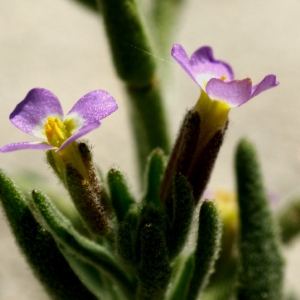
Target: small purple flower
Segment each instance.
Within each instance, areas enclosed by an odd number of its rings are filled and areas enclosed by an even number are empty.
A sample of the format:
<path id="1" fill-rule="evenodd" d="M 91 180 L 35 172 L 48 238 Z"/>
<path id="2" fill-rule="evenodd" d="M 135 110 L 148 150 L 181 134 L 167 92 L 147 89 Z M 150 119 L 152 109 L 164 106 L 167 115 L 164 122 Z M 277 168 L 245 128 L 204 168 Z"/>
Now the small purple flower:
<path id="1" fill-rule="evenodd" d="M 212 49 L 207 46 L 202 47 L 192 54 L 191 58 L 189 59 L 185 51 L 181 45 L 175 44 L 172 49 L 171 53 L 173 57 L 193 80 L 200 86 L 201 90 L 205 91 L 211 100 L 216 100 L 224 102 L 230 107 L 236 107 L 245 103 L 262 92 L 279 84 L 276 80 L 276 76 L 271 74 L 266 76 L 259 84 L 252 86 L 252 82 L 250 78 L 248 78 L 241 80 L 234 80 L 234 75 L 231 67 L 226 63 L 222 61 L 214 59 Z"/>
<path id="2" fill-rule="evenodd" d="M 23 142 L 10 144 L 0 148 L 0 152 L 7 152 L 26 149 L 38 149 L 42 150 L 57 149 L 56 152 L 60 151 L 77 139 L 100 126 L 100 120 L 111 114 L 118 108 L 114 98 L 105 91 L 101 90 L 92 91 L 81 98 L 73 107 L 65 117 L 60 103 L 57 97 L 48 90 L 40 88 L 35 88 L 28 93 L 24 100 L 19 103 L 11 114 L 10 119 L 11 123 L 19 129 L 26 133 L 45 140 L 41 142 Z"/>

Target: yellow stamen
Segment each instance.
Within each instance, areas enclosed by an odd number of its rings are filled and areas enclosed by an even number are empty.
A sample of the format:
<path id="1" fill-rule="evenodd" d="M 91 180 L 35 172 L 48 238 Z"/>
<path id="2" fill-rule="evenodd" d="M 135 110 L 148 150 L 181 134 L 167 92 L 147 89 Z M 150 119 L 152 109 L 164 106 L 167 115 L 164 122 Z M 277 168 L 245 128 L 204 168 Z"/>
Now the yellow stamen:
<path id="1" fill-rule="evenodd" d="M 222 76 L 221 76 L 220 80 L 224 81 L 228 78 L 226 77 L 228 76 L 224 75 Z"/>
<path id="2" fill-rule="evenodd" d="M 47 117 L 47 123 L 44 125 L 45 131 L 46 136 L 50 145 L 57 147 L 60 147 L 65 140 L 69 137 L 69 135 L 62 121 L 57 117 L 53 118 L 54 117 Z"/>

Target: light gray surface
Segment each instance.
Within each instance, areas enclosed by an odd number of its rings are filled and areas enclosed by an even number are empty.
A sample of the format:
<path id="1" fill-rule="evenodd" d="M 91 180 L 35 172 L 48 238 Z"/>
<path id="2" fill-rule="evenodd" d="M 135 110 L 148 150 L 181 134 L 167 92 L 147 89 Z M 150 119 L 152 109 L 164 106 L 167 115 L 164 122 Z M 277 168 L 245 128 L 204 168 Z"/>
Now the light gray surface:
<path id="1" fill-rule="evenodd" d="M 234 185 L 232 166 L 232 157 L 235 144 L 241 136 L 245 136 L 255 142 L 263 161 L 263 168 L 268 189 L 284 199 L 297 191 L 300 174 L 300 138 L 299 131 L 300 123 L 299 112 L 300 44 L 298 31 L 300 27 L 300 2 L 295 0 L 282 1 L 278 0 L 252 1 L 229 0 L 197 1 L 190 0 L 184 11 L 177 35 L 171 42 L 182 44 L 190 54 L 198 47 L 205 44 L 213 46 L 216 57 L 231 63 L 237 78 L 251 77 L 255 83 L 269 73 L 277 74 L 280 86 L 259 96 L 240 108 L 233 109 L 230 115 L 230 127 L 210 184 L 211 188 L 224 187 L 232 189 Z M 9 124 L 8 116 L 17 103 L 23 99 L 28 91 L 34 87 L 43 87 L 49 89 L 59 97 L 66 112 L 84 94 L 94 89 L 105 89 L 113 95 L 119 104 L 119 110 L 103 121 L 101 128 L 89 134 L 88 138 L 94 146 L 95 160 L 105 171 L 114 163 L 127 172 L 134 191 L 139 192 L 136 185 L 137 177 L 133 165 L 134 160 L 124 93 L 112 67 L 100 17 L 66 0 L 37 1 L 0 0 L 0 23 L 0 145 L 12 142 L 34 140 Z M 15 246 L 3 215 L 1 213 L 0 224 L 0 299 L 9 300 L 48 299 L 42 289 L 34 279 Z M 194 105 L 199 93 L 198 88 L 170 57 L 168 61 L 172 63 L 170 70 L 174 77 L 169 82 L 169 87 L 174 93 L 168 99 L 166 104 L 173 138 L 186 110 Z M 60 188 L 44 163 L 43 151 L 21 151 L 0 156 L 0 167 L 16 177 L 18 165 L 22 170 L 29 170 L 37 173 L 55 189 Z M 288 281 L 299 289 L 296 275 L 299 279 L 300 260 L 297 256 L 299 248 L 299 243 L 289 250 Z M 168 63 L 158 59 L 158 63 L 163 64 Z"/>

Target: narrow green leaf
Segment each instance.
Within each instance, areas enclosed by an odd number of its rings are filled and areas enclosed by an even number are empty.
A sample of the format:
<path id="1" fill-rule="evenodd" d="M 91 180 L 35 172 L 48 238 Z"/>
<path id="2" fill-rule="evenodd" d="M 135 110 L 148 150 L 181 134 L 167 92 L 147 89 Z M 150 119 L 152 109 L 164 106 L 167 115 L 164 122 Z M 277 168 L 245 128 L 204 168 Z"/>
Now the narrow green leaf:
<path id="1" fill-rule="evenodd" d="M 118 253 L 127 264 L 134 266 L 136 262 L 135 247 L 135 228 L 133 229 L 130 223 L 126 222 L 123 222 L 119 224 L 117 241 L 117 247 Z"/>
<path id="2" fill-rule="evenodd" d="M 59 245 L 61 251 L 74 271 L 85 285 L 86 286 L 99 298 L 97 299 L 110 300 L 116 300 L 125 299 L 123 294 L 116 285 L 106 273 L 96 268 L 92 265 L 86 262 L 79 257 L 70 252 L 63 246 Z"/>
<path id="3" fill-rule="evenodd" d="M 111 300 L 111 296 L 109 293 L 109 289 L 103 280 L 99 269 L 96 268 L 92 265 L 87 263 L 80 258 L 70 252 L 64 247 L 60 247 L 60 249 L 66 259 L 74 271 L 80 279 L 91 292 L 100 299 Z"/>
<path id="4" fill-rule="evenodd" d="M 174 207 L 174 217 L 172 221 L 170 229 L 168 231 L 167 238 L 167 242 L 169 253 L 170 258 L 174 258 L 182 249 L 186 241 L 189 231 L 195 207 L 194 200 L 192 193 L 192 189 L 185 177 L 180 174 L 177 174 L 174 179 L 173 189 Z"/>
<path id="5" fill-rule="evenodd" d="M 186 299 L 191 278 L 193 273 L 195 260 L 194 262 L 194 255 L 193 253 L 186 256 L 182 256 L 178 258 L 175 262 L 175 265 L 173 269 L 173 273 L 175 273 L 175 275 L 173 281 L 172 281 L 170 290 L 168 293 L 167 299 L 170 300 L 176 300 L 180 299 L 182 300 Z"/>
<path id="6" fill-rule="evenodd" d="M 23 195 L 10 179 L 0 169 L 0 199 L 9 223 L 18 245 L 25 256 L 28 263 L 31 267 L 35 276 L 39 279 L 52 299 L 61 300 L 79 300 L 83 299 L 90 300 L 96 300 L 96 297 L 89 291 L 85 287 L 75 274 L 59 250 L 51 234 L 39 225 L 34 218 L 31 212 L 27 206 Z"/>
<path id="7" fill-rule="evenodd" d="M 217 258 L 219 250 L 220 245 L 221 231 L 221 227 L 219 215 L 216 206 L 213 202 L 209 200 L 205 200 L 202 204 L 200 209 L 199 220 L 198 238 L 197 243 L 196 249 L 194 254 L 195 260 L 195 266 L 189 289 L 186 299 L 189 300 L 193 300 L 198 299 L 198 295 L 204 289 L 208 282 L 210 276 L 213 271 L 214 264 Z"/>
<path id="8" fill-rule="evenodd" d="M 237 291 L 238 299 L 245 300 L 260 299 L 271 300 L 282 299 L 283 275 L 283 260 L 280 251 L 277 234 L 275 228 L 268 200 L 263 186 L 260 168 L 256 152 L 252 144 L 245 140 L 241 140 L 237 148 L 235 160 L 235 164 L 239 206 L 240 218 L 240 242 L 239 246 L 240 254 L 240 271 L 238 279 L 239 282 Z"/>
<path id="9" fill-rule="evenodd" d="M 53 204 L 45 195 L 34 189 L 32 196 L 35 207 L 43 220 L 46 228 L 51 232 L 57 243 L 62 245 L 72 253 L 80 257 L 84 261 L 106 272 L 111 278 L 117 282 L 124 292 L 130 299 L 135 291 L 135 287 L 131 278 L 117 261 L 113 254 L 110 253 L 106 248 L 91 241 L 82 236 L 76 231 L 68 220 L 57 210 Z"/>
<path id="10" fill-rule="evenodd" d="M 117 216 L 118 222 L 122 222 L 131 206 L 136 203 L 131 193 L 125 178 L 121 171 L 114 168 L 109 170 L 107 177 L 107 181 L 110 193 L 111 201 L 113 207 Z"/>
<path id="11" fill-rule="evenodd" d="M 162 205 L 159 196 L 162 178 L 163 174 L 164 174 L 165 164 L 165 158 L 163 152 L 159 149 L 155 149 L 150 155 L 148 159 L 148 163 L 146 171 L 146 193 L 144 197 L 144 202 L 150 202 L 159 207 Z"/>
<path id="12" fill-rule="evenodd" d="M 160 299 L 165 294 L 171 274 L 171 270 L 166 243 L 165 214 L 159 209 L 152 204 L 148 204 L 143 209 L 141 215 L 141 220 L 138 232 L 138 253 L 140 253 L 139 264 L 137 271 L 138 277 L 138 283 L 137 300 L 142 300 L 146 299 L 151 300 L 155 300 Z"/>

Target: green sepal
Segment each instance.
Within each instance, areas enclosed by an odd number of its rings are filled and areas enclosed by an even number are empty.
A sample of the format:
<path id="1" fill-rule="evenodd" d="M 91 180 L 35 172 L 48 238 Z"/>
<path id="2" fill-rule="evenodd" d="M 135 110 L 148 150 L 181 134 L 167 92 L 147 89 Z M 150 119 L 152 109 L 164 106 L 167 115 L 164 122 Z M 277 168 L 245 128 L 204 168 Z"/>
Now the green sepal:
<path id="1" fill-rule="evenodd" d="M 89 291 L 85 287 L 75 274 L 59 250 L 51 234 L 38 224 L 28 207 L 26 203 L 25 198 L 20 191 L 8 177 L 0 169 L 0 197 L 4 210 L 17 243 L 21 250 L 25 255 L 27 261 L 32 269 L 34 274 L 41 282 L 52 299 L 61 300 L 78 300 L 82 299 L 93 300 L 97 298 Z"/>
<path id="2" fill-rule="evenodd" d="M 171 259 L 175 257 L 182 249 L 186 241 L 189 231 L 195 207 L 193 195 L 191 186 L 187 181 L 185 177 L 180 174 L 176 174 L 174 178 L 173 185 L 173 198 L 174 204 L 170 228 L 168 229 L 167 238 L 167 243 L 169 251 L 169 255 Z"/>
<path id="3" fill-rule="evenodd" d="M 192 253 L 193 254 L 179 256 L 175 261 L 172 272 L 171 286 L 168 292 L 166 299 L 171 300 L 179 300 L 177 299 L 185 300 L 187 295 L 190 282 L 194 269 L 194 265 L 195 261 L 194 258 L 194 254 Z"/>
<path id="4" fill-rule="evenodd" d="M 168 210 L 173 210 L 172 206 L 173 200 L 173 181 L 175 174 L 179 173 L 185 176 L 187 176 L 190 165 L 191 160 L 194 155 L 200 133 L 200 117 L 198 113 L 194 112 L 188 111 L 185 116 L 179 131 L 176 141 L 174 145 L 167 164 L 161 187 L 160 197 L 162 202 L 167 206 L 172 207 Z"/>
<path id="5" fill-rule="evenodd" d="M 72 253 L 80 258 L 84 261 L 103 271 L 122 288 L 124 294 L 131 298 L 135 291 L 135 288 L 131 276 L 127 273 L 109 250 L 104 247 L 89 240 L 79 234 L 68 220 L 62 215 L 48 198 L 42 193 L 36 190 L 33 190 L 32 195 L 33 203 L 30 203 L 35 211 L 35 215 L 40 222 L 44 224 L 45 228 L 50 232 L 58 244 L 59 244 Z"/>
<path id="6" fill-rule="evenodd" d="M 109 170 L 107 177 L 107 181 L 110 193 L 111 203 L 117 216 L 118 222 L 122 222 L 131 206 L 136 203 L 134 198 L 131 193 L 125 178 L 121 171 L 114 168 Z"/>
<path id="7" fill-rule="evenodd" d="M 282 299 L 283 277 L 283 267 L 284 265 L 279 246 L 277 232 L 276 232 L 268 199 L 265 192 L 262 181 L 262 177 L 256 152 L 252 144 L 245 140 L 241 140 L 237 147 L 235 159 L 235 165 L 239 206 L 240 228 L 239 248 L 240 256 L 240 270 L 238 276 L 238 288 L 237 293 L 238 299 L 248 300 L 257 299 Z"/>
<path id="8" fill-rule="evenodd" d="M 300 232 L 300 199 L 296 198 L 291 201 L 280 211 L 278 217 L 277 215 L 278 223 L 280 228 L 281 240 L 284 244 L 287 244 L 291 242 L 297 237 L 299 236 Z"/>
<path id="9" fill-rule="evenodd" d="M 210 276 L 213 271 L 214 264 L 217 258 L 220 248 L 221 230 L 221 226 L 219 214 L 215 203 L 209 200 L 204 200 L 201 205 L 199 217 L 199 223 L 197 245 L 194 253 L 195 261 L 195 265 L 193 275 L 190 284 L 188 293 L 186 299 L 191 300 L 198 299 L 198 295 L 203 291 L 207 284 Z"/>
<path id="10" fill-rule="evenodd" d="M 58 178 L 63 185 L 67 188 L 66 184 L 65 179 L 64 171 L 59 168 L 57 163 L 53 155 L 53 151 L 49 150 L 47 151 L 46 152 L 46 160 L 49 165 L 52 169 L 54 173 Z"/>
<path id="11" fill-rule="evenodd" d="M 160 299 L 165 294 L 171 275 L 171 269 L 166 242 L 166 217 L 164 212 L 152 204 L 148 204 L 143 207 L 141 214 L 141 219 L 138 230 L 137 250 L 137 254 L 140 254 L 138 258 L 139 261 L 137 270 L 138 280 L 137 300 L 147 299 L 150 300 L 155 300 Z"/>
<path id="12" fill-rule="evenodd" d="M 135 0 L 98 0 L 102 13 L 107 34 L 109 40 L 114 62 L 119 76 L 130 85 L 136 87 L 143 87 L 148 85 L 152 81 L 154 76 L 155 62 L 153 56 L 149 55 L 152 51 L 141 19 L 137 4 Z"/>
<path id="13" fill-rule="evenodd" d="M 160 207 L 162 206 L 159 195 L 160 191 L 161 184 L 163 173 L 164 175 L 165 163 L 165 158 L 163 153 L 161 149 L 155 149 L 150 155 L 148 159 L 148 162 L 146 170 L 146 192 L 143 201 L 145 203 L 153 203 L 155 206 Z"/>

